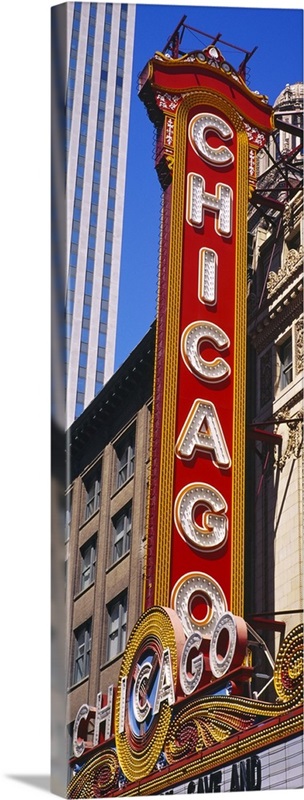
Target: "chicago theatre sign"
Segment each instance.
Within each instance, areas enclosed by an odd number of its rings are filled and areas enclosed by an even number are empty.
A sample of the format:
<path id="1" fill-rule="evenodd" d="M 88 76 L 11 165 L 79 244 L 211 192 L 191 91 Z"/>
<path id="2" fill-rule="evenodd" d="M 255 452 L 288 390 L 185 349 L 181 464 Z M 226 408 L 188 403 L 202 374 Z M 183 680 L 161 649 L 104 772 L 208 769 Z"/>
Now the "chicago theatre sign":
<path id="1" fill-rule="evenodd" d="M 284 641 L 273 672 L 277 703 L 267 703 L 252 699 L 248 688 L 252 673 L 247 645 L 247 627 L 242 617 L 244 586 L 243 564 L 244 506 L 247 210 L 256 175 L 256 156 L 272 127 L 272 112 L 264 97 L 251 92 L 215 46 L 175 59 L 157 53 L 140 76 L 140 95 L 157 130 L 156 169 L 164 191 L 163 202 L 153 414 L 144 609 L 129 638 L 116 687 L 110 686 L 106 696 L 97 695 L 96 706 L 81 705 L 74 724 L 74 754 L 80 769 L 69 784 L 69 797 L 163 793 L 181 785 L 186 792 L 220 791 L 219 766 L 232 764 L 230 790 L 263 788 L 259 752 L 285 734 L 290 737 L 300 731 L 299 713 L 301 682 L 299 667 L 299 629 L 295 629 Z M 95 731 L 88 741 L 89 722 Z"/>

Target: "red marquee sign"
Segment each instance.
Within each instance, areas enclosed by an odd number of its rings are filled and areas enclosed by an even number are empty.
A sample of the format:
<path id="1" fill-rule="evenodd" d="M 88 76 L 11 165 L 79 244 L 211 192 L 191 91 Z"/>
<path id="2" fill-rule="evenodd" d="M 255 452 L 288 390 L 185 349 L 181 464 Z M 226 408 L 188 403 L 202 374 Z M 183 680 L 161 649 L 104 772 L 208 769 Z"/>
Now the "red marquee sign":
<path id="1" fill-rule="evenodd" d="M 250 187 L 254 184 L 257 150 L 271 129 L 271 110 L 265 98 L 252 93 L 222 57 L 216 47 L 176 60 L 157 54 L 143 75 L 140 95 L 157 127 L 156 169 L 164 188 L 153 431 L 145 608 L 159 604 L 172 606 L 180 618 L 187 636 L 195 631 L 210 639 L 219 618 L 228 610 L 243 615 L 243 558 L 244 484 L 247 215 Z"/>

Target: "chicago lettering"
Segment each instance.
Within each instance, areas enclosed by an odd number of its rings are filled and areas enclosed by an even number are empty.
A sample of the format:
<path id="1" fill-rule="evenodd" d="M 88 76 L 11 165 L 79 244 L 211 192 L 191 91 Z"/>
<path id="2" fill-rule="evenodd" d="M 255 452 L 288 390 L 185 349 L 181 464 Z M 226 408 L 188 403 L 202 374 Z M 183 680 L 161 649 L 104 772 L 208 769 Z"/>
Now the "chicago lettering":
<path id="1" fill-rule="evenodd" d="M 193 482 L 184 487 L 175 499 L 174 510 L 175 525 L 181 537 L 195 550 L 201 554 L 220 553 L 227 540 L 228 534 L 227 501 L 215 486 L 202 482 Z M 231 345 L 228 335 L 217 323 L 203 319 L 195 320 L 186 326 L 181 335 L 180 348 L 182 358 L 187 368 L 198 380 L 198 393 L 204 384 L 218 386 L 231 377 L 231 367 L 223 356 Z M 196 454 L 205 453 L 219 470 L 228 470 L 231 466 L 231 458 L 219 416 L 215 404 L 204 397 L 203 393 L 194 399 L 179 433 L 175 447 L 175 455 L 179 460 L 190 463 Z M 185 575 L 176 582 L 171 594 L 171 602 L 182 622 L 186 636 L 201 628 L 191 613 L 192 600 L 199 595 L 203 597 L 213 612 L 205 620 L 204 633 L 210 637 L 219 619 L 227 610 L 227 602 L 223 591 L 217 582 L 205 573 L 196 572 Z M 215 194 L 208 193 L 203 175 L 192 172 L 187 175 L 186 222 L 195 228 L 204 228 L 204 210 L 214 213 L 214 226 L 216 234 L 222 237 L 230 237 L 232 233 L 232 214 L 233 190 L 225 183 L 216 183 Z M 231 165 L 235 157 L 228 146 L 212 147 L 205 137 L 210 131 L 225 142 L 232 142 L 234 134 L 232 128 L 217 115 L 209 113 L 199 113 L 189 123 L 189 138 L 191 146 L 201 159 L 216 169 Z M 217 250 L 205 246 L 198 249 L 198 274 L 197 289 L 199 301 L 206 307 L 216 305 L 218 298 L 220 265 Z M 215 358 L 209 361 L 201 355 L 201 347 L 205 342 L 215 350 Z M 203 513 L 201 526 L 197 523 L 196 512 L 198 505 L 207 508 Z"/>
<path id="2" fill-rule="evenodd" d="M 138 723 L 143 723 L 149 717 L 158 715 L 161 705 L 165 702 L 170 706 L 174 705 L 177 695 L 183 694 L 188 697 L 198 688 L 210 682 L 210 678 L 222 678 L 229 672 L 242 664 L 246 652 L 247 638 L 247 628 L 243 619 L 226 612 L 219 620 L 213 631 L 210 642 L 201 633 L 191 632 L 184 644 L 179 663 L 178 678 L 175 685 L 172 672 L 170 648 L 163 648 L 160 654 L 157 669 L 152 667 L 149 651 L 139 667 L 138 665 L 139 657 L 134 659 L 137 665 L 134 675 L 134 690 L 132 694 L 132 714 Z M 73 732 L 73 743 L 74 755 L 79 758 L 92 745 L 85 739 L 88 721 L 94 719 L 93 747 L 111 738 L 113 731 L 113 717 L 115 697 L 114 686 L 110 685 L 106 696 L 98 693 L 95 707 L 84 704 L 80 707 L 75 720 Z M 127 724 L 132 726 L 127 700 L 127 675 L 122 675 L 121 680 L 121 693 L 119 713 L 119 733 L 123 733 Z M 224 630 L 227 634 L 225 653 L 219 646 L 219 641 Z M 102 734 L 99 730 L 103 725 Z M 150 696 L 154 698 L 151 704 Z M 209 648 L 208 655 L 205 651 Z"/>

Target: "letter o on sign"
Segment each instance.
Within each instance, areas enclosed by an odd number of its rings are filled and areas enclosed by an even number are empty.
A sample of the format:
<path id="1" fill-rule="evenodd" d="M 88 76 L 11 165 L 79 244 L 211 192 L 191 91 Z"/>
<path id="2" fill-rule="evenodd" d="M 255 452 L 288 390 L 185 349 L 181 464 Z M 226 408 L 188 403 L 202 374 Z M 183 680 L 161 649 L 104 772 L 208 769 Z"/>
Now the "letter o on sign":
<path id="1" fill-rule="evenodd" d="M 201 633 L 205 638 L 210 638 L 217 622 L 227 609 L 227 602 L 223 591 L 219 584 L 209 575 L 201 572 L 191 572 L 184 575 L 179 579 L 173 588 L 171 595 L 171 603 L 181 621 L 186 637 L 195 632 Z M 205 615 L 201 618 L 197 618 L 193 609 L 194 602 L 200 598 L 205 605 Z"/>
<path id="2" fill-rule="evenodd" d="M 216 678 L 220 678 L 227 673 L 229 669 L 239 667 L 242 663 L 246 652 L 247 638 L 247 629 L 246 624 L 242 618 L 235 616 L 229 612 L 225 612 L 221 617 L 215 626 L 211 637 L 209 655 L 211 669 L 213 674 Z"/>

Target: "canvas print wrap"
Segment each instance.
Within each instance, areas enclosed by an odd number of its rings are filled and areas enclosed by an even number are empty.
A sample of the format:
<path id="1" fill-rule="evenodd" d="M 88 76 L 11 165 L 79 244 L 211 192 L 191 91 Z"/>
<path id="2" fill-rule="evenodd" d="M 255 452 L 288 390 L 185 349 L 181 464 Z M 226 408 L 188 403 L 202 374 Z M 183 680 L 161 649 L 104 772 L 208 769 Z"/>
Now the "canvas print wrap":
<path id="1" fill-rule="evenodd" d="M 303 87 L 300 49 L 272 78 L 266 74 L 272 57 L 262 33 L 269 24 L 287 39 L 303 12 L 267 10 L 70 2 L 52 8 L 53 231 L 54 330 L 64 323 L 65 356 L 55 357 L 61 346 L 54 333 L 53 403 L 53 508 L 65 510 L 65 534 L 59 534 L 59 514 L 53 513 L 53 787 L 69 798 L 273 790 L 302 788 L 303 607 L 301 509 L 303 334 L 302 294 L 303 148 Z M 150 311 L 150 294 L 139 287 L 155 282 L 156 303 Z"/>

